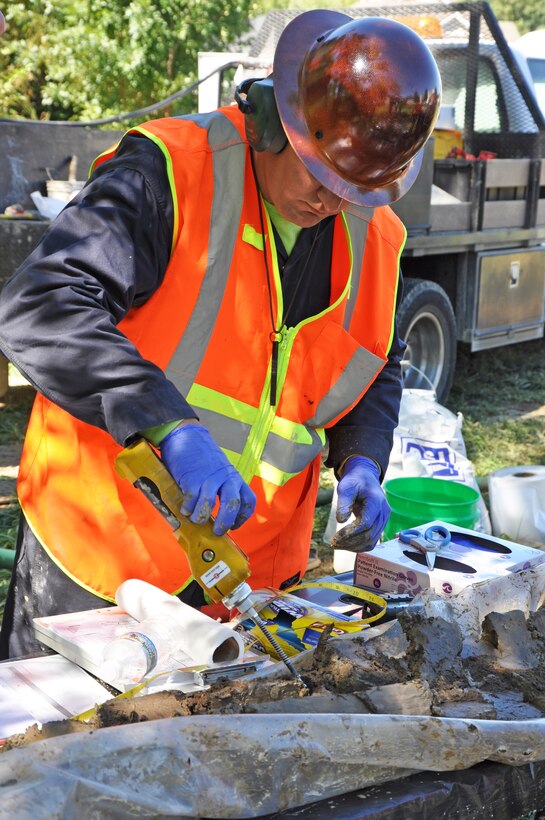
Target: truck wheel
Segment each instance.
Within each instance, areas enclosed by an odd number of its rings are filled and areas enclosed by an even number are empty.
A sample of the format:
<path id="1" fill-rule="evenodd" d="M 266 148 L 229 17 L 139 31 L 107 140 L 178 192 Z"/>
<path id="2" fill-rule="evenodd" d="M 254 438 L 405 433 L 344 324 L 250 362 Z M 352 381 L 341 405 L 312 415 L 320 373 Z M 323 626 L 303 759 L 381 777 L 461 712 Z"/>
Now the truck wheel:
<path id="1" fill-rule="evenodd" d="M 445 291 L 432 281 L 407 278 L 404 284 L 404 296 L 397 313 L 399 335 L 408 345 L 403 361 L 404 386 L 409 388 L 434 389 L 439 403 L 444 403 L 448 397 L 454 377 L 456 361 L 457 335 L 455 315 L 450 301 Z"/>

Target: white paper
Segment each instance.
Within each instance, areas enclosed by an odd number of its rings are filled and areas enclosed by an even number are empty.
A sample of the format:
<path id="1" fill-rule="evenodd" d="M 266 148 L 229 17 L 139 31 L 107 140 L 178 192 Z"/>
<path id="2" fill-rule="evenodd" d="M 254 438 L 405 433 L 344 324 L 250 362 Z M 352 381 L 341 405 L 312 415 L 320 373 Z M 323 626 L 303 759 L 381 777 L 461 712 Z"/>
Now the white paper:
<path id="1" fill-rule="evenodd" d="M 134 631 L 137 621 L 119 607 L 106 607 L 99 609 L 39 618 L 35 618 L 33 622 L 35 634 L 39 641 L 121 691 L 125 691 L 133 687 L 133 683 L 121 684 L 103 674 L 102 662 L 104 647 L 110 641 L 130 631 Z M 171 681 L 172 688 L 178 688 L 179 683 L 185 684 L 192 678 L 192 674 L 176 674 L 175 669 L 191 667 L 197 665 L 194 659 L 180 650 L 175 653 L 172 658 L 155 668 L 150 675 L 172 672 L 174 676 Z M 157 684 L 161 683 L 166 679 L 160 678 Z M 148 686 L 147 693 L 152 690 Z"/>
<path id="2" fill-rule="evenodd" d="M 30 726 L 37 723 L 40 728 L 46 722 L 67 719 L 90 709 L 97 703 L 101 703 L 111 698 L 110 692 L 77 666 L 59 655 L 46 655 L 41 657 L 0 663 L 0 738 L 6 738 L 13 734 L 23 732 Z"/>
<path id="3" fill-rule="evenodd" d="M 55 219 L 64 208 L 68 202 L 52 197 L 43 197 L 39 191 L 35 191 L 30 194 L 30 196 L 33 202 L 40 215 L 52 220 Z"/>

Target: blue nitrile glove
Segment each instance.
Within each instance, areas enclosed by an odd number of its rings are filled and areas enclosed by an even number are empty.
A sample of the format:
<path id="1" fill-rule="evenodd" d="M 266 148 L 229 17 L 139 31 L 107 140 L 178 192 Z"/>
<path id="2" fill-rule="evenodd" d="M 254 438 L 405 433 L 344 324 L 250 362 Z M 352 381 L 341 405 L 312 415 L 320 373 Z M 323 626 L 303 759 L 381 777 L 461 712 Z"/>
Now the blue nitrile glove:
<path id="1" fill-rule="evenodd" d="M 181 513 L 187 516 L 195 523 L 202 524 L 208 521 L 219 496 L 220 506 L 213 527 L 215 535 L 223 535 L 227 530 L 241 526 L 252 514 L 255 508 L 256 498 L 254 493 L 231 464 L 206 428 L 197 424 L 188 423 L 171 431 L 160 443 L 161 456 L 167 468 L 180 488 L 184 497 Z"/>
<path id="2" fill-rule="evenodd" d="M 345 523 L 353 513 L 356 519 L 334 535 L 332 542 L 333 547 L 357 552 L 370 550 L 376 545 L 390 516 L 390 508 L 380 484 L 380 468 L 372 459 L 362 456 L 355 456 L 348 459 L 344 467 L 337 489 L 337 509 L 336 518 L 339 523 Z"/>

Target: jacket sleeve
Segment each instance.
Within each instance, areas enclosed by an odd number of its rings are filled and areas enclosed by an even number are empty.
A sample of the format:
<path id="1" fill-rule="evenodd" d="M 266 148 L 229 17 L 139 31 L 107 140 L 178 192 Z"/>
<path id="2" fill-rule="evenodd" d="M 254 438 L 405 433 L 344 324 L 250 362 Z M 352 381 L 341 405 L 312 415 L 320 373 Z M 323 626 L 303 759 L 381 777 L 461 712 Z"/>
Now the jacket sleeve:
<path id="1" fill-rule="evenodd" d="M 146 138 L 128 136 L 115 158 L 100 166 L 84 188 L 55 219 L 32 254 L 6 284 L 0 296 L 0 348 L 37 390 L 79 419 L 109 432 L 118 443 L 125 444 L 139 430 L 196 414 L 160 369 L 142 358 L 132 343 L 116 327 L 131 308 L 145 302 L 161 284 L 169 259 L 172 230 L 172 205 L 162 152 Z"/>
<path id="2" fill-rule="evenodd" d="M 377 378 L 356 406 L 333 427 L 327 430 L 329 448 L 326 465 L 333 468 L 338 478 L 338 471 L 343 462 L 351 455 L 365 455 L 375 460 L 381 468 L 381 478 L 386 472 L 393 443 L 393 433 L 398 423 L 399 409 L 403 386 L 401 364 L 406 345 L 399 337 L 396 323 L 394 330 L 394 335 L 387 362 Z M 403 291 L 401 275 L 398 290 L 398 305 L 401 300 Z"/>

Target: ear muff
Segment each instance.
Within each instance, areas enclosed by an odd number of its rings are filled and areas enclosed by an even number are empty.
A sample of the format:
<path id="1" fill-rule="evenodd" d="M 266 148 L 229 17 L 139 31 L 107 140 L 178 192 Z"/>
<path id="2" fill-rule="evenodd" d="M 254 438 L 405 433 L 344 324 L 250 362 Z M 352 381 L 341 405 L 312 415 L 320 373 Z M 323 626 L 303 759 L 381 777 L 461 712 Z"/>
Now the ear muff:
<path id="1" fill-rule="evenodd" d="M 268 151 L 272 153 L 280 153 L 287 144 L 287 139 L 279 116 L 274 93 L 272 76 L 264 79 L 247 79 L 236 88 L 235 98 L 240 110 L 245 114 L 245 128 L 248 141 L 251 147 L 258 152 Z"/>

